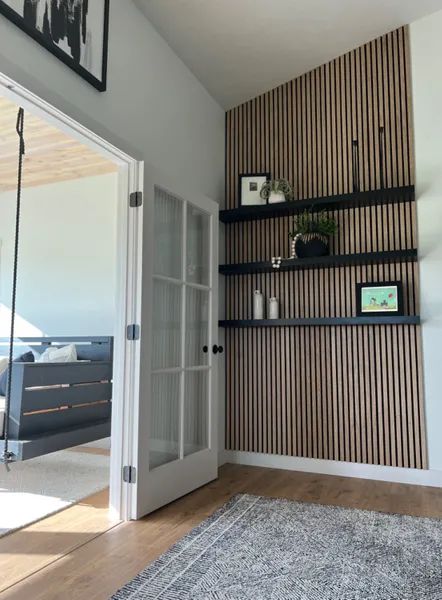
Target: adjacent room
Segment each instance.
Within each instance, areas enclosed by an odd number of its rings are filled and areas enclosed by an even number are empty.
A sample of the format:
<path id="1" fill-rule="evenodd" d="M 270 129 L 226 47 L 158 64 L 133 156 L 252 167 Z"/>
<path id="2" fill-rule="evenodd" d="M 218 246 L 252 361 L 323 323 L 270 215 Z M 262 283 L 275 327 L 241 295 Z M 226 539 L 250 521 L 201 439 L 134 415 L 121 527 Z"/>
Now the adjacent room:
<path id="1" fill-rule="evenodd" d="M 15 370 L 11 384 L 9 410 L 9 442 L 18 459 L 8 470 L 0 470 L 0 537 L 9 534 L 109 487 L 110 420 L 113 338 L 115 329 L 118 177 L 117 166 L 39 117 L 28 112 L 24 113 L 23 131 L 25 144 L 17 250 L 15 254 L 18 182 L 17 165 L 19 148 L 16 126 L 19 107 L 4 96 L 0 102 L 0 307 L 0 440 L 5 438 L 7 386 L 13 301 L 15 327 L 12 351 Z M 101 384 L 88 374 L 99 362 L 101 366 L 107 361 L 108 381 Z"/>
<path id="2" fill-rule="evenodd" d="M 442 600 L 442 423 L 440 326 L 442 301 L 442 137 L 440 63 L 442 52 L 442 0 L 225 0 L 218 2 L 195 0 L 0 0 L 0 600 Z"/>

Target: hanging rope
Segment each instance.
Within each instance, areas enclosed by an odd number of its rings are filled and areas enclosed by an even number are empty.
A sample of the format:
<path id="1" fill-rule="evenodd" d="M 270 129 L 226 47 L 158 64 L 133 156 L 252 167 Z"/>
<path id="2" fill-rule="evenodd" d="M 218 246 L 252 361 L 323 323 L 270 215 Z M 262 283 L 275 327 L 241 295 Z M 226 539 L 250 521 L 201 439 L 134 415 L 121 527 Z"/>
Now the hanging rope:
<path id="1" fill-rule="evenodd" d="M 4 449 L 0 459 L 6 466 L 9 471 L 9 464 L 12 460 L 14 455 L 9 450 L 9 432 L 10 398 L 12 382 L 15 328 L 15 317 L 16 305 L 18 265 L 19 244 L 20 222 L 21 198 L 23 159 L 25 152 L 24 129 L 24 109 L 20 108 L 17 115 L 16 131 L 19 137 L 18 176 L 17 187 L 16 215 L 15 226 L 15 232 L 14 255 L 12 288 L 11 313 L 11 322 L 9 346 L 9 353 L 8 376 L 5 404 L 4 435 Z"/>

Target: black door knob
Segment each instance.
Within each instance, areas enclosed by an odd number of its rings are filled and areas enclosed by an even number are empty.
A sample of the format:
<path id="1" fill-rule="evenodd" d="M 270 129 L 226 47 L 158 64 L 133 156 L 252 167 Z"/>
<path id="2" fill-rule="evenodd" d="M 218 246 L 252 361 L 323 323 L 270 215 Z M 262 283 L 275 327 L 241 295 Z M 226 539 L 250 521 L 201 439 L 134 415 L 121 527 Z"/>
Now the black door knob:
<path id="1" fill-rule="evenodd" d="M 214 354 L 221 353 L 223 352 L 223 347 L 221 346 L 214 345 L 212 350 Z"/>
<path id="2" fill-rule="evenodd" d="M 204 345 L 202 351 L 203 349 L 203 353 L 207 353 L 208 351 L 208 346 L 206 345 Z"/>

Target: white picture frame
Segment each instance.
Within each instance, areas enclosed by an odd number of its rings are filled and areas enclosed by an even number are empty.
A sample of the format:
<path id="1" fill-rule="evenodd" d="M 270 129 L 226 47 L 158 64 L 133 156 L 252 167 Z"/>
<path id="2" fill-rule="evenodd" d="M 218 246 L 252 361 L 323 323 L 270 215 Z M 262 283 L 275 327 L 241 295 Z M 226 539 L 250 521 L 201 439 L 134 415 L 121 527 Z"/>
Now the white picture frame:
<path id="1" fill-rule="evenodd" d="M 258 206 L 267 204 L 267 200 L 261 197 L 260 192 L 263 184 L 267 182 L 270 178 L 270 173 L 253 173 L 249 174 L 239 174 L 239 198 L 240 206 Z"/>

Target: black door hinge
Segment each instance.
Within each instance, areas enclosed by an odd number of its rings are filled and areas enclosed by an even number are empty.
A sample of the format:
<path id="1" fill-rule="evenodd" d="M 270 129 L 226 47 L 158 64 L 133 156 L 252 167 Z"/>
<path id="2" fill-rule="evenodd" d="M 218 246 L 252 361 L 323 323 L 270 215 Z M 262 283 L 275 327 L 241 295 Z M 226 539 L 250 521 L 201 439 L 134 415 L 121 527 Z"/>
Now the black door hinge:
<path id="1" fill-rule="evenodd" d="M 124 466 L 123 469 L 123 481 L 126 483 L 136 483 L 136 468 L 132 466 Z"/>
<path id="2" fill-rule="evenodd" d="M 140 326 L 137 324 L 132 324 L 127 326 L 127 340 L 132 341 L 139 340 L 140 336 Z"/>
<path id="3" fill-rule="evenodd" d="M 143 194 L 141 191 L 137 191 L 130 194 L 129 199 L 129 205 L 134 208 L 142 206 L 143 198 Z"/>

